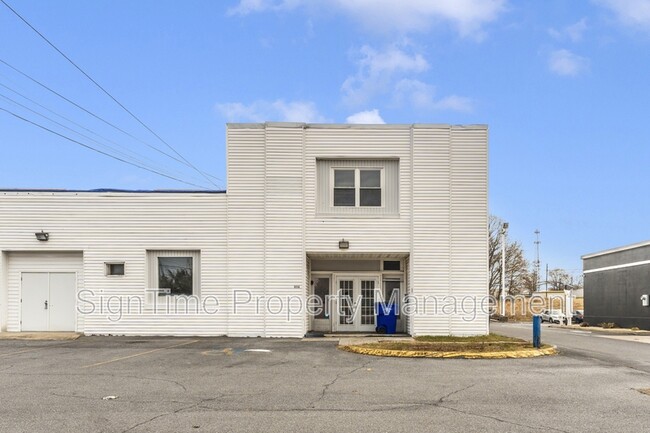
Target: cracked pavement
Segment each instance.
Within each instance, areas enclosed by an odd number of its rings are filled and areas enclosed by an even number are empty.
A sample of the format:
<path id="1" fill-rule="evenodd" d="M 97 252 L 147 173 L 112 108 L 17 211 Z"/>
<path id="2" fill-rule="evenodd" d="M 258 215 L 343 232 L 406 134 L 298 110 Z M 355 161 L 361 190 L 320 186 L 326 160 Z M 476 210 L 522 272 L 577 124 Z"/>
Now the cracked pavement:
<path id="1" fill-rule="evenodd" d="M 650 397 L 635 390 L 650 387 L 650 373 L 606 362 L 589 352 L 580 357 L 577 349 L 556 357 L 507 360 L 456 360 L 376 358 L 336 350 L 336 341 L 307 342 L 277 339 L 86 337 L 64 343 L 0 340 L 0 432 L 14 432 L 260 432 L 344 431 L 367 432 L 516 432 L 649 431 Z M 246 349 L 268 349 L 272 352 L 247 352 Z M 641 349 L 626 345 L 629 354 Z M 649 346 L 631 342 L 616 342 L 628 345 Z M 118 396 L 113 400 L 101 400 L 106 396 Z"/>

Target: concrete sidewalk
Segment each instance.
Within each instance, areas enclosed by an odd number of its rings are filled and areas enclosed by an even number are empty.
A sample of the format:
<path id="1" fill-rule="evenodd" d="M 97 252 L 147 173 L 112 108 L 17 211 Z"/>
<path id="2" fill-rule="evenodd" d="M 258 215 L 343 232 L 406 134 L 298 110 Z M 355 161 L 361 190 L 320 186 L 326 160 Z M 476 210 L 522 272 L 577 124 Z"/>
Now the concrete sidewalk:
<path id="1" fill-rule="evenodd" d="M 0 332 L 0 340 L 19 340 L 42 341 L 56 341 L 75 340 L 83 334 L 72 332 Z"/>

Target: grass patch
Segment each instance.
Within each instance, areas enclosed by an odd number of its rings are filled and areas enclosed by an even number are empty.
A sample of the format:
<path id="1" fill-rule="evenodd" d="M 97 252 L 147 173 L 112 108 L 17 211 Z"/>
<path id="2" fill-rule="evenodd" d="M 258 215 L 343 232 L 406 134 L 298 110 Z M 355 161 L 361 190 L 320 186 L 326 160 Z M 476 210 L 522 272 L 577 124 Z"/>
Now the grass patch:
<path id="1" fill-rule="evenodd" d="M 451 336 L 420 336 L 414 338 L 418 342 L 447 343 L 503 343 L 507 342 L 512 343 L 527 343 L 525 340 L 492 333 L 487 335 L 469 336 L 465 337 Z"/>
<path id="2" fill-rule="evenodd" d="M 525 340 L 505 336 L 497 334 L 487 334 L 489 335 L 469 336 L 465 337 L 451 336 L 423 336 L 415 337 L 415 341 L 411 342 L 399 341 L 388 341 L 362 344 L 364 348 L 375 349 L 406 351 L 447 352 L 474 352 L 481 353 L 490 352 L 513 351 L 528 347 L 533 347 L 531 343 Z"/>
<path id="3" fill-rule="evenodd" d="M 461 343 L 457 342 L 393 342 L 388 341 L 386 342 L 368 343 L 363 345 L 363 348 L 405 351 L 447 352 L 490 352 L 513 351 L 519 350 L 530 345 L 528 342 L 468 342 Z"/>

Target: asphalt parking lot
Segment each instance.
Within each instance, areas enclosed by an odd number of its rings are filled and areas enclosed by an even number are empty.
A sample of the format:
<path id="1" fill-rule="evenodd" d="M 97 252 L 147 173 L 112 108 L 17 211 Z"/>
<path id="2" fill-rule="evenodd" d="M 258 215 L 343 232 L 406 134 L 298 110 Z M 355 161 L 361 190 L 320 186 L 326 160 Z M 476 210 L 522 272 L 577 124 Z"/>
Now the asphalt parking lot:
<path id="1" fill-rule="evenodd" d="M 650 430 L 650 396 L 638 392 L 637 388 L 650 388 L 650 373 L 573 353 L 554 357 L 511 360 L 451 360 L 376 358 L 336 350 L 336 342 L 256 339 L 190 338 L 83 337 L 77 340 L 48 342 L 0 340 L 0 432 L 233 432 L 300 432 L 304 431 L 407 432 L 524 432 L 528 431 L 597 432 L 638 432 Z"/>

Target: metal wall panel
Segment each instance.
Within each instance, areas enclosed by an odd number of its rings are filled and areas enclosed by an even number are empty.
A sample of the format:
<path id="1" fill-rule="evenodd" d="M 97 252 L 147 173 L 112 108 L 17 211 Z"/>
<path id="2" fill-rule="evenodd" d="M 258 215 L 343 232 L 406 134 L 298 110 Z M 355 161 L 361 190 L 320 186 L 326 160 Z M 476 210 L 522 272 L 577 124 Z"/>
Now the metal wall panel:
<path id="1" fill-rule="evenodd" d="M 352 128 L 345 125 L 339 127 L 315 128 L 305 128 L 305 158 L 304 163 L 306 242 L 307 252 L 339 252 L 338 241 L 344 238 L 350 242 L 349 253 L 364 252 L 401 252 L 408 253 L 410 249 L 410 219 L 411 211 L 410 192 L 411 185 L 410 128 L 402 126 L 378 125 L 380 127 Z M 334 159 L 360 160 L 365 159 L 398 161 L 399 171 L 399 213 L 381 218 L 360 215 L 333 217 L 329 215 L 325 218 L 318 213 L 317 161 Z"/>
<path id="2" fill-rule="evenodd" d="M 94 313 L 79 315 L 77 329 L 88 334 L 139 335 L 165 334 L 172 335 L 221 335 L 226 333 L 225 315 L 200 315 L 184 321 L 167 315 L 137 314 L 126 314 L 117 320 L 107 312 L 109 299 L 142 299 L 147 283 L 146 250 L 201 250 L 201 294 L 226 297 L 225 269 L 226 265 L 226 194 L 160 193 L 135 194 L 131 193 L 3 192 L 0 196 L 0 250 L 11 252 L 2 255 L 11 266 L 11 257 L 21 251 L 33 253 L 57 253 L 67 251 L 83 251 L 84 299 L 96 305 Z M 11 298 L 1 307 L 4 315 L 12 316 L 10 329 L 16 330 L 17 298 Z M 105 274 L 105 262 L 125 262 L 125 276 L 110 277 Z M 31 261 L 32 271 L 44 270 L 54 262 L 40 259 Z M 51 234 L 48 242 L 38 242 L 33 234 L 42 229 Z M 12 283 L 8 282 L 2 289 L 11 291 Z"/>

